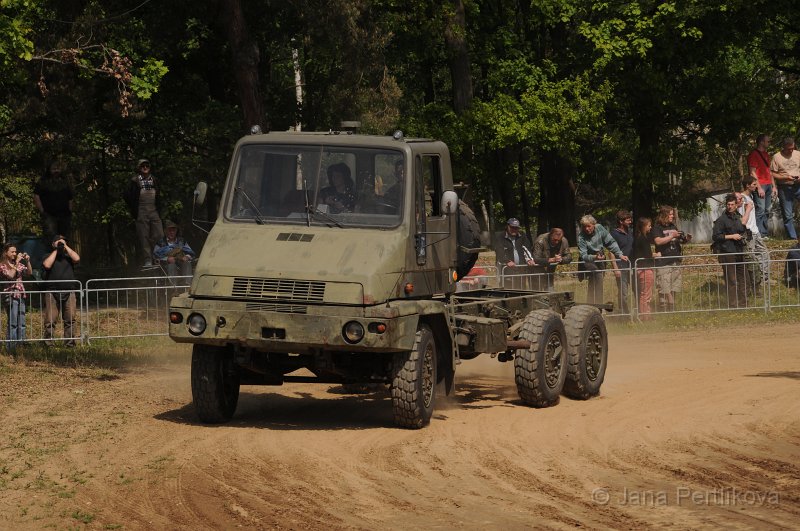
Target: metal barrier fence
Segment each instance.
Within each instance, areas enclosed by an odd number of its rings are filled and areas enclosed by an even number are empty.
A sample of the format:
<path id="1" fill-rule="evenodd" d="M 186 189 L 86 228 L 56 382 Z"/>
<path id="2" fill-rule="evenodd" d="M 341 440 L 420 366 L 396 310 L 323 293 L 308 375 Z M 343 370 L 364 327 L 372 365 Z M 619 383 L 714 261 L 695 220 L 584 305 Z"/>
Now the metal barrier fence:
<path id="1" fill-rule="evenodd" d="M 24 342 L 46 343 L 55 342 L 68 344 L 87 343 L 94 339 L 168 335 L 168 310 L 169 300 L 172 296 L 188 289 L 192 276 L 165 277 L 165 276 L 88 280 L 85 289 L 80 281 L 25 281 L 25 311 L 14 315 L 12 324 L 11 305 L 8 295 L 2 295 L 2 339 L 0 343 L 10 349 L 14 348 L 17 342 L 11 336 L 24 331 Z M 0 282 L 0 290 L 4 290 L 13 282 Z"/>
<path id="2" fill-rule="evenodd" d="M 161 276 L 105 279 L 91 279 L 86 282 L 83 312 L 85 317 L 84 336 L 86 340 L 103 338 L 140 337 L 164 335 L 168 334 L 168 310 L 170 298 L 181 291 L 188 289 L 192 276 L 167 277 Z"/>
<path id="3" fill-rule="evenodd" d="M 25 342 L 89 342 L 94 339 L 157 336 L 168 335 L 168 309 L 170 297 L 188 289 L 192 276 L 155 276 L 87 280 L 85 287 L 78 281 L 25 281 Z M 674 294 L 674 305 L 660 308 L 657 284 L 652 288 L 652 315 L 688 312 L 722 311 L 748 309 L 768 310 L 789 307 L 800 307 L 800 277 L 796 274 L 800 260 L 786 260 L 785 250 L 769 251 L 766 281 L 757 286 L 749 274 L 744 275 L 744 304 L 732 304 L 718 255 L 685 255 L 681 264 L 675 266 L 681 278 L 681 287 Z M 578 304 L 589 302 L 588 279 L 580 280 L 588 274 L 578 270 L 579 263 L 573 263 L 559 268 L 552 276 L 545 273 L 531 273 L 529 267 L 509 267 L 482 266 L 479 274 L 466 277 L 470 281 L 461 283 L 459 290 L 477 287 L 502 287 L 510 289 L 572 291 Z M 637 296 L 642 287 L 636 274 L 632 274 L 629 282 L 627 311 L 619 305 L 619 285 L 614 269 L 607 268 L 598 273 L 600 299 L 593 302 L 613 302 L 615 307 L 611 315 L 619 315 L 634 319 L 644 315 Z M 12 349 L 16 345 L 10 337 L 9 317 L 11 306 L 7 294 L 0 296 L 3 310 L 0 319 L 3 338 L 0 343 Z M 71 327 L 64 324 L 64 309 L 70 310 L 69 298 L 74 301 L 73 323 Z M 750 260 L 743 263 L 746 268 L 753 268 L 762 261 Z M 0 290 L 5 290 L 12 282 L 0 282 Z M 787 276 L 787 268 L 795 272 Z"/>
<path id="4" fill-rule="evenodd" d="M 658 280 L 654 278 L 651 313 L 656 314 L 753 309 L 768 311 L 774 308 L 800 306 L 800 280 L 797 275 L 787 279 L 787 266 L 798 266 L 798 261 L 785 259 L 786 250 L 773 250 L 765 257 L 753 257 L 742 262 L 747 274 L 740 280 L 744 287 L 741 301 L 732 302 L 725 279 L 724 268 L 719 262 L 720 254 L 684 255 L 680 264 L 673 265 L 680 279 L 680 286 L 673 294 L 673 303 L 660 304 L 665 295 L 658 291 Z M 548 273 L 530 273 L 533 268 L 528 266 L 502 267 L 498 279 L 498 285 L 512 289 L 524 289 L 564 291 L 573 291 L 577 303 L 613 303 L 615 308 L 612 314 L 634 318 L 645 313 L 639 306 L 639 294 L 642 288 L 637 273 L 642 263 L 634 264 L 634 270 L 616 270 L 612 268 L 610 259 L 602 262 L 605 268 L 594 273 L 579 270 L 582 262 L 575 262 L 558 268 L 550 277 L 548 286 Z M 627 296 L 623 302 L 620 297 L 620 277 L 629 274 Z M 599 285 L 597 291 L 590 294 L 589 277 L 592 273 L 598 275 Z M 653 267 L 654 277 L 665 272 L 666 267 Z M 759 270 L 766 264 L 766 274 L 750 273 Z"/>

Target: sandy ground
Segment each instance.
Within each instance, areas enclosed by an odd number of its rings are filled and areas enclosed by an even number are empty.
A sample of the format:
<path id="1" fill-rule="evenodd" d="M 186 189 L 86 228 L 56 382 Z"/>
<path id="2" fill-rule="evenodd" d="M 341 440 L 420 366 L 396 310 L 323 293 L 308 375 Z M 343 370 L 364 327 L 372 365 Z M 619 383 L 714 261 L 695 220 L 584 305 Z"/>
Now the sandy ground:
<path id="1" fill-rule="evenodd" d="M 707 331 L 657 335 L 611 335 L 609 367 L 601 396 L 585 402 L 564 399 L 555 407 L 538 411 L 522 406 L 517 399 L 512 366 L 484 357 L 464 362 L 459 371 L 455 396 L 439 399 L 431 426 L 416 432 L 393 428 L 388 394 L 346 395 L 339 386 L 290 384 L 280 387 L 244 387 L 237 413 L 228 425 L 207 427 L 196 422 L 191 405 L 188 350 L 185 364 L 123 372 L 24 366 L 6 359 L 0 366 L 0 529 L 82 528 L 97 529 L 286 529 L 469 528 L 473 529 L 570 528 L 799 528 L 800 516 L 800 325 L 711 333 Z"/>

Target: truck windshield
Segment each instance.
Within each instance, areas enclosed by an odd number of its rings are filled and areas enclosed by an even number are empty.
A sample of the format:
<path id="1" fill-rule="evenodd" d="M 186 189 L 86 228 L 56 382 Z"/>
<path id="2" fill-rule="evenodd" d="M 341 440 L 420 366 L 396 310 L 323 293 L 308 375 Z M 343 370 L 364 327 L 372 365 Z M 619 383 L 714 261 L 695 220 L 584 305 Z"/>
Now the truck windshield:
<path id="1" fill-rule="evenodd" d="M 230 220 L 263 224 L 318 224 L 341 227 L 353 226 L 392 227 L 400 224 L 404 191 L 405 162 L 403 152 L 381 148 L 353 148 L 345 146 L 250 144 L 241 146 L 238 152 L 232 186 L 229 192 L 225 216 Z"/>

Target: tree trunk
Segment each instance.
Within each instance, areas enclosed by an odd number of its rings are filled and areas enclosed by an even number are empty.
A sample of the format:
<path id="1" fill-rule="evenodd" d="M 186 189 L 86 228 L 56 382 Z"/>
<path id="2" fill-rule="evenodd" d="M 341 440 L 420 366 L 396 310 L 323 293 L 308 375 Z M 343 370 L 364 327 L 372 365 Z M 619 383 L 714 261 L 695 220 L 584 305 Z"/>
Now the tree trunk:
<path id="1" fill-rule="evenodd" d="M 263 112 L 262 100 L 260 94 L 258 69 L 260 60 L 260 53 L 257 43 L 251 39 L 242 10 L 240 0 L 222 0 L 223 19 L 231 48 L 234 72 L 237 84 L 243 115 L 245 130 L 249 130 L 253 125 L 260 125 L 263 129 L 267 129 L 266 118 Z"/>
<path id="2" fill-rule="evenodd" d="M 644 120 L 637 128 L 639 139 L 639 147 L 637 151 L 631 190 L 632 194 L 631 203 L 633 207 L 634 216 L 638 218 L 643 216 L 652 217 L 654 202 L 654 185 L 659 179 L 657 163 L 659 159 L 659 130 L 651 125 L 656 120 Z"/>
<path id="3" fill-rule="evenodd" d="M 449 2 L 452 11 L 446 21 L 446 25 L 444 34 L 445 44 L 448 51 L 448 60 L 453 88 L 453 106 L 456 113 L 461 115 L 470 105 L 473 98 L 473 93 L 469 52 L 466 39 L 466 25 L 464 4 L 462 0 L 453 0 Z"/>
<path id="4" fill-rule="evenodd" d="M 555 151 L 550 150 L 541 152 L 541 159 L 539 179 L 540 185 L 540 200 L 538 234 L 544 233 L 556 227 L 561 228 L 571 245 L 575 245 L 576 239 L 575 196 L 576 189 L 573 177 L 575 169 L 571 161 Z"/>

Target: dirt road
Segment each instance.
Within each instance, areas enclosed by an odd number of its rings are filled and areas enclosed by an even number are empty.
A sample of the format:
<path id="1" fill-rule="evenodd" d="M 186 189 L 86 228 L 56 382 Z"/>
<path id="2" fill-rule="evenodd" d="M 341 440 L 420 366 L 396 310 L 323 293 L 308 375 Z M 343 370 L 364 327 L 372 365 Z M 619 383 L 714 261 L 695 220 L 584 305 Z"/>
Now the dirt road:
<path id="1" fill-rule="evenodd" d="M 584 403 L 563 398 L 558 406 L 538 411 L 518 403 L 511 366 L 486 358 L 463 362 L 455 396 L 440 400 L 430 427 L 416 432 L 393 428 L 388 394 L 347 395 L 337 386 L 293 384 L 277 388 L 245 386 L 234 421 L 224 426 L 197 425 L 190 402 L 188 351 L 185 364 L 128 372 L 24 366 L 6 359 L 0 364 L 0 529 L 82 528 L 96 529 L 429 528 L 639 528 L 656 527 L 797 528 L 800 524 L 800 333 L 799 325 L 716 333 L 698 332 L 657 335 L 611 335 L 610 361 L 602 396 Z"/>

